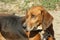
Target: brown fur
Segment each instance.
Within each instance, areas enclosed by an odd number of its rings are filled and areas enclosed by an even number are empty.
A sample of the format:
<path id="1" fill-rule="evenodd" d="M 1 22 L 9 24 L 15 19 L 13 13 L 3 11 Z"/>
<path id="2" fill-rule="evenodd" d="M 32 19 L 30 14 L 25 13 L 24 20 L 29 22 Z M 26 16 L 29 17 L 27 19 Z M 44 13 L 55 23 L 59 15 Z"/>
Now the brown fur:
<path id="1" fill-rule="evenodd" d="M 40 34 L 36 31 L 33 32 L 33 31 L 29 32 L 26 32 L 27 35 L 29 40 L 41 40 L 41 38 Z"/>
<path id="2" fill-rule="evenodd" d="M 26 21 L 25 21 L 25 26 L 28 26 L 26 28 L 29 31 L 33 30 L 33 29 L 39 25 L 39 26 L 42 25 L 42 30 L 45 30 L 48 31 L 52 35 L 52 37 L 48 37 L 48 40 L 54 40 L 54 30 L 53 30 L 53 26 L 52 26 L 53 24 L 52 25 L 53 17 L 42 6 L 35 6 L 29 9 L 29 10 L 27 11 L 27 13 L 26 13 Z M 39 24 L 40 24 L 40 25 Z"/>

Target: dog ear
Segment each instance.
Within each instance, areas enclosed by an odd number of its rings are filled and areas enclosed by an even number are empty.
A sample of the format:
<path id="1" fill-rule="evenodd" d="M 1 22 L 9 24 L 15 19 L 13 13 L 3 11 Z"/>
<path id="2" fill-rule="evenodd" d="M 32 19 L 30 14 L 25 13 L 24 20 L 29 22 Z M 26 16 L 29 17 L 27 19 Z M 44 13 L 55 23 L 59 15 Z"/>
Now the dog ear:
<path id="1" fill-rule="evenodd" d="M 43 10 L 42 13 L 43 16 L 42 25 L 43 30 L 46 30 L 51 24 L 53 20 L 53 17 L 45 10 Z"/>

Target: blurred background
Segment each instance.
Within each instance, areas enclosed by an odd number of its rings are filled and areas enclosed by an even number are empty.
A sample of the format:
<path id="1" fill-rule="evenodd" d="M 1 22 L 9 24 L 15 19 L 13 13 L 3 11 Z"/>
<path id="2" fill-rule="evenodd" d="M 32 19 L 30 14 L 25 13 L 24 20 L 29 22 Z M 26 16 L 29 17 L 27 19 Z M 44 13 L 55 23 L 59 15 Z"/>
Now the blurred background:
<path id="1" fill-rule="evenodd" d="M 26 9 L 27 10 L 33 6 L 37 6 L 42 5 L 45 9 L 46 7 L 46 9 L 54 18 L 53 23 L 55 34 L 56 40 L 60 40 L 60 0 L 0 0 L 0 13 L 7 14 L 16 14 L 18 16 L 22 16 L 26 13 Z"/>
<path id="2" fill-rule="evenodd" d="M 57 10 L 55 11 L 60 10 L 60 0 L 0 0 L 0 12 L 7 13 L 7 12 L 11 14 L 14 13 L 21 14 L 22 12 L 22 14 L 26 12 L 27 9 L 33 6 L 37 6 L 40 5 L 44 6 L 47 10 Z"/>

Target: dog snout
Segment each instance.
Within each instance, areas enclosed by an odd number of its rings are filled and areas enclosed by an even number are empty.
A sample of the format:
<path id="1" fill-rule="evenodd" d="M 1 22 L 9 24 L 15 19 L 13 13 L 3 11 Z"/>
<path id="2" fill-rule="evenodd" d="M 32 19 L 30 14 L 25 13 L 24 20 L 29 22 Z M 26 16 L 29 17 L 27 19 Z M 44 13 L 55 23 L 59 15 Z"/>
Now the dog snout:
<path id="1" fill-rule="evenodd" d="M 23 27 L 25 30 L 27 26 L 26 27 L 26 23 L 25 24 L 24 22 Z"/>
<path id="2" fill-rule="evenodd" d="M 24 29 L 26 29 L 26 26 L 23 26 Z"/>
<path id="3" fill-rule="evenodd" d="M 23 25 L 23 28 L 26 29 L 28 27 L 25 25 Z"/>

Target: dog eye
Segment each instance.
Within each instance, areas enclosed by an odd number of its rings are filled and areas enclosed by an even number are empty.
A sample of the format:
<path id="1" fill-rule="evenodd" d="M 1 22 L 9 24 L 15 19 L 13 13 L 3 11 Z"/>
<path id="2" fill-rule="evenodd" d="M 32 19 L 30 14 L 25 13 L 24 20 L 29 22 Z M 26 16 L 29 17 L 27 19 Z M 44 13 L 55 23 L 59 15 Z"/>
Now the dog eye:
<path id="1" fill-rule="evenodd" d="M 35 18 L 35 15 L 32 15 L 32 18 Z"/>

